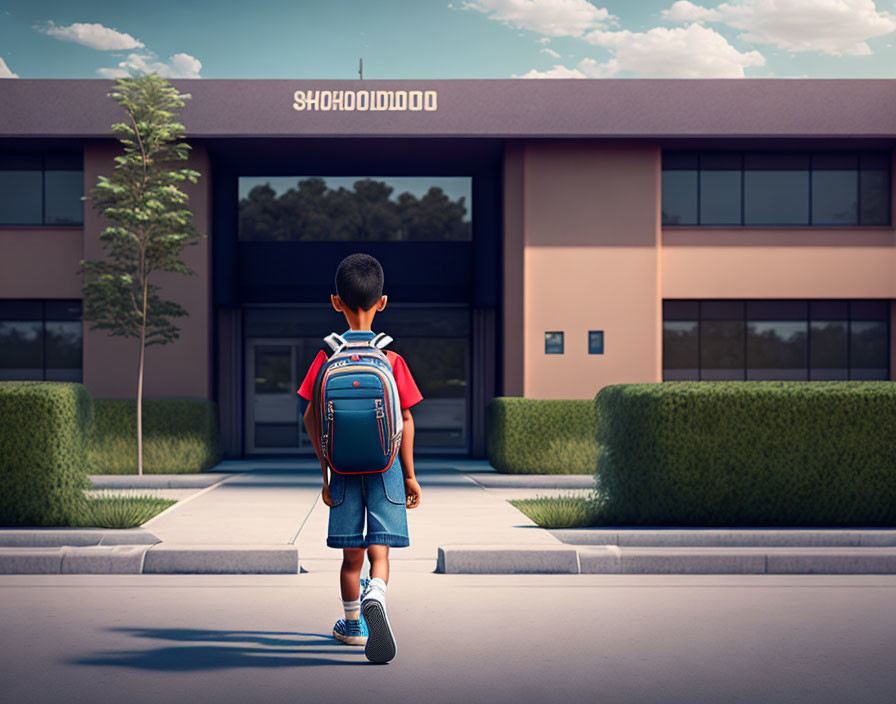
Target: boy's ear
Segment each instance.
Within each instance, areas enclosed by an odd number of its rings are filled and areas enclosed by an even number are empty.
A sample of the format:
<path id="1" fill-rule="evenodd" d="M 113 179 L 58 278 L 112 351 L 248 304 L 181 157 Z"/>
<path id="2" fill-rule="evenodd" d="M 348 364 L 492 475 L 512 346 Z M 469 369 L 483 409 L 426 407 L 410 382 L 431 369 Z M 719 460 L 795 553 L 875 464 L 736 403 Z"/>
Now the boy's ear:
<path id="1" fill-rule="evenodd" d="M 383 295 L 377 305 L 377 311 L 381 311 L 385 308 L 387 300 L 387 296 Z"/>
<path id="2" fill-rule="evenodd" d="M 331 294 L 330 299 L 331 297 L 331 303 L 336 311 L 343 311 L 342 302 L 338 295 Z"/>

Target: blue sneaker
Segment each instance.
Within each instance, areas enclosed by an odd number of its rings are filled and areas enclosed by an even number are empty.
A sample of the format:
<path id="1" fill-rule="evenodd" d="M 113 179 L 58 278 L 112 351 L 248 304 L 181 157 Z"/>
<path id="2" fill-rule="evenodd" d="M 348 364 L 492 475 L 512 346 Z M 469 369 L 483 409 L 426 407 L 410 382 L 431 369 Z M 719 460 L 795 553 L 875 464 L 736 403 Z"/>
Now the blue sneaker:
<path id="1" fill-rule="evenodd" d="M 342 618 L 337 620 L 334 626 L 333 635 L 342 642 L 349 645 L 366 645 L 368 638 L 368 630 L 362 615 L 362 618 L 349 620 Z"/>

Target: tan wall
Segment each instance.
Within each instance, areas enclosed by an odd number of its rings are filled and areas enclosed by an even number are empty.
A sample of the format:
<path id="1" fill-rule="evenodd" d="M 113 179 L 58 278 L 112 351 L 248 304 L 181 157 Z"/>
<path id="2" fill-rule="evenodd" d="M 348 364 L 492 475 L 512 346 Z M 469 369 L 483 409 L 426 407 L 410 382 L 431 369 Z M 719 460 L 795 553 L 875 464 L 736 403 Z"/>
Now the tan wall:
<path id="1" fill-rule="evenodd" d="M 661 379 L 661 313 L 659 269 L 659 146 L 633 143 L 565 142 L 528 141 L 522 149 L 524 320 L 522 335 L 524 351 L 524 383 L 522 395 L 533 398 L 592 398 L 603 385 L 625 382 L 652 382 Z M 544 351 L 545 331 L 564 330 L 564 355 L 547 355 Z M 604 330 L 605 352 L 601 355 L 587 354 L 588 330 Z"/>
<path id="2" fill-rule="evenodd" d="M 185 308 L 190 315 L 171 319 L 180 330 L 179 338 L 172 343 L 151 345 L 146 348 L 144 375 L 144 398 L 176 397 L 185 396 L 212 398 L 211 279 L 211 193 L 209 156 L 203 146 L 193 142 L 189 160 L 180 164 L 202 173 L 197 184 L 186 182 L 180 186 L 189 196 L 188 207 L 192 210 L 197 230 L 210 236 L 183 250 L 182 259 L 197 275 L 191 276 L 156 271 L 150 274 L 149 282 L 160 286 L 160 296 L 165 300 L 173 300 Z M 104 330 L 89 330 L 89 323 L 84 324 L 84 381 L 95 398 L 136 398 L 140 339 L 114 337 Z M 114 165 L 113 156 L 123 153 L 117 140 L 86 147 L 84 157 L 85 195 L 96 184 L 98 174 L 111 175 Z M 107 224 L 96 209 L 86 203 L 83 245 L 86 259 L 99 259 L 105 256 L 99 236 Z"/>
<path id="3" fill-rule="evenodd" d="M 661 148 L 646 143 L 581 141 L 557 142 L 521 140 L 507 144 L 504 166 L 504 394 L 538 398 L 590 398 L 606 384 L 629 382 L 657 382 L 662 380 L 662 300 L 676 298 L 882 298 L 891 300 L 891 380 L 896 380 L 896 230 L 892 228 L 727 228 L 661 229 Z M 564 355 L 545 355 L 544 332 L 562 329 L 565 339 Z M 605 354 L 587 354 L 587 330 L 604 330 Z M 520 288 L 523 292 L 522 310 L 517 303 Z M 892 200 L 896 209 L 896 178 Z M 522 257 L 522 279 L 517 261 Z"/>

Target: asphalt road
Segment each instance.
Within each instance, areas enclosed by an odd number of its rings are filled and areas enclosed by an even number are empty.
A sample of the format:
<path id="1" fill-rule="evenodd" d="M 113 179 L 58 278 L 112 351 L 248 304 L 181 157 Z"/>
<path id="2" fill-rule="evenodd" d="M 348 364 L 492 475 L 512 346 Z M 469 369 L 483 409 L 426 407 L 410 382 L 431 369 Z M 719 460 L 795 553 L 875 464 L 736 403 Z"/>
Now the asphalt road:
<path id="1" fill-rule="evenodd" d="M 367 704 L 513 702 L 641 702 L 654 704 L 752 702 L 893 704 L 896 699 L 896 575 L 443 575 L 430 573 L 431 564 L 394 560 L 386 599 L 398 646 L 396 659 L 384 665 L 368 663 L 361 648 L 343 645 L 331 637 L 332 623 L 342 615 L 336 583 L 337 560 L 318 560 L 302 575 L 0 575 L 0 690 L 3 702 L 116 702 L 219 702 L 363 702 Z"/>

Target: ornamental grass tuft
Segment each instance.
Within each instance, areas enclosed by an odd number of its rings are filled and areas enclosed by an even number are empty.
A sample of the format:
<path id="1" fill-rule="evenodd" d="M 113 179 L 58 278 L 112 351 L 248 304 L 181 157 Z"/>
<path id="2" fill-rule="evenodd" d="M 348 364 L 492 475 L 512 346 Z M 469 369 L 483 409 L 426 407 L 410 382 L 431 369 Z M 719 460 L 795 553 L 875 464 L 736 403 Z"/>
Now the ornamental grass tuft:
<path id="1" fill-rule="evenodd" d="M 509 503 L 522 512 L 540 527 L 547 528 L 567 528 L 582 527 L 592 525 L 597 516 L 597 509 L 592 498 L 574 495 L 551 497 L 539 497 L 532 499 L 521 499 L 509 500 Z"/>
<path id="2" fill-rule="evenodd" d="M 105 492 L 99 489 L 84 497 L 72 522 L 72 526 L 81 527 L 126 528 L 138 527 L 176 502 L 175 500 L 165 499 L 149 494 L 129 494 L 123 495 L 119 492 Z"/>

